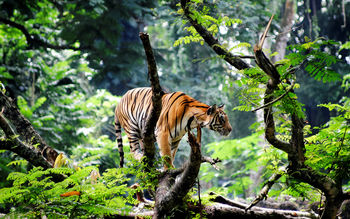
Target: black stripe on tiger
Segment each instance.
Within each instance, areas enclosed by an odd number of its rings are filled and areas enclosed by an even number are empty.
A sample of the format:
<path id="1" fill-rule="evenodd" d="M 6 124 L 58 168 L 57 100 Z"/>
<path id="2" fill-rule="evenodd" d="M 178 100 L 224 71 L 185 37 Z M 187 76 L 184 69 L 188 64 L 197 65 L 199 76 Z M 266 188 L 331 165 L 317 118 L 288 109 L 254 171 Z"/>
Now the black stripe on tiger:
<path id="1" fill-rule="evenodd" d="M 122 139 L 121 130 L 121 126 L 119 122 L 116 117 L 115 123 L 116 135 L 116 137 L 118 146 L 118 150 L 120 157 L 120 167 L 123 167 L 124 161 L 124 155 Z"/>

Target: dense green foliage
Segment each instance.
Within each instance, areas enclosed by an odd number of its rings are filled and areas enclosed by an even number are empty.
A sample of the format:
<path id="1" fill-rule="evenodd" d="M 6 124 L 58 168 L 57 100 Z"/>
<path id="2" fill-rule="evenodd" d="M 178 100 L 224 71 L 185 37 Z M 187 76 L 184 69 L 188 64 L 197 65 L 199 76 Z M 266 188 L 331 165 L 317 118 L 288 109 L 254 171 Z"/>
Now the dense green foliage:
<path id="1" fill-rule="evenodd" d="M 0 1 L 0 84 L 2 90 L 15 99 L 21 112 L 52 147 L 68 156 L 83 169 L 77 170 L 66 168 L 43 170 L 32 166 L 14 154 L 6 151 L 0 151 L 0 212 L 31 218 L 41 216 L 60 217 L 99 216 L 129 212 L 137 202 L 134 196 L 136 191 L 129 188 L 132 182 L 139 182 L 142 189 L 155 186 L 154 173 L 148 175 L 141 172 L 142 167 L 127 156 L 127 168 L 117 169 L 119 158 L 115 142 L 113 123 L 114 108 L 122 94 L 128 89 L 139 86 L 148 86 L 144 53 L 138 37 L 138 31 L 146 30 L 150 35 L 157 61 L 162 87 L 168 91 L 180 90 L 207 104 L 224 103 L 233 128 L 232 134 L 226 140 L 211 131 L 203 130 L 203 153 L 223 160 L 218 171 L 208 164 L 203 164 L 200 173 L 201 185 L 204 190 L 213 190 L 231 197 L 250 197 L 255 195 L 266 180 L 276 171 L 282 171 L 287 163 L 286 154 L 267 145 L 263 138 L 263 129 L 252 110 L 262 105 L 263 84 L 269 79 L 260 69 L 254 67 L 243 72 L 233 69 L 207 47 L 197 32 L 182 18 L 183 14 L 176 2 L 164 1 L 78 1 L 70 2 L 48 1 Z M 279 138 L 289 141 L 291 124 L 285 113 L 294 112 L 310 121 L 305 130 L 307 164 L 333 179 L 342 178 L 346 192 L 349 188 L 350 137 L 349 60 L 349 29 L 339 27 L 342 23 L 338 1 L 326 1 L 314 8 L 307 8 L 304 1 L 296 1 L 297 25 L 292 29 L 286 58 L 276 63 L 283 82 L 274 95 L 279 97 L 292 88 L 296 94 L 290 92 L 274 105 Z M 195 0 L 193 6 L 196 11 L 195 18 L 223 43 L 224 47 L 237 55 L 252 55 L 252 48 L 271 14 L 283 14 L 283 5 L 281 1 L 240 0 L 202 1 Z M 305 197 L 314 201 L 321 197 L 319 191 L 284 175 L 269 194 L 273 196 L 290 195 L 297 197 Z M 189 147 L 184 139 L 177 155 L 175 166 L 180 166 L 188 157 Z M 281 16 L 276 16 L 271 29 L 272 36 L 278 32 Z M 55 172 L 66 175 L 65 181 L 55 183 L 54 177 Z M 68 191 L 80 191 L 81 196 L 59 197 Z M 22 30 L 13 25 L 10 21 L 15 22 L 27 30 L 31 38 Z M 92 178 L 90 172 L 100 172 L 102 177 Z M 124 137 L 124 151 L 128 153 L 129 147 Z M 268 40 L 273 45 L 276 40 L 275 35 Z M 345 15 L 350 20 L 350 12 Z M 348 3 L 345 8 L 350 11 Z"/>
<path id="2" fill-rule="evenodd" d="M 47 217 L 72 218 L 83 217 L 89 215 L 89 217 L 100 217 L 104 215 L 125 214 L 131 211 L 133 207 L 139 202 L 134 198 L 137 191 L 143 190 L 145 188 L 152 189 L 155 183 L 151 180 L 155 178 L 155 172 L 147 174 L 136 170 L 142 167 L 139 162 L 134 162 L 130 168 L 107 169 L 100 177 L 99 171 L 97 167 L 89 166 L 76 170 L 71 168 L 63 167 L 44 170 L 41 168 L 34 168 L 27 173 L 15 172 L 11 173 L 7 178 L 14 186 L 0 189 L 0 206 L 3 208 L 7 206 L 11 206 L 11 212 L 8 214 L 14 217 L 26 217 L 31 218 L 49 216 Z M 127 186 L 131 181 L 130 176 L 135 176 L 140 185 L 136 190 Z M 55 182 L 55 177 L 58 174 L 64 175 L 65 179 L 59 183 Z M 74 193 L 74 195 L 68 195 Z"/>

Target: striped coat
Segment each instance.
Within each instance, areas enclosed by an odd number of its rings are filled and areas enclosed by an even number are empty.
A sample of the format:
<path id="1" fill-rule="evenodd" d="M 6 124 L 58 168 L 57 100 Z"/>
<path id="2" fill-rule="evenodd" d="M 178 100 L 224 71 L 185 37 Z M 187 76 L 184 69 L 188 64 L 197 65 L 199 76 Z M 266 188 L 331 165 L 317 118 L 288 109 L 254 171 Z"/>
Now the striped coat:
<path id="1" fill-rule="evenodd" d="M 210 106 L 200 102 L 189 96 L 181 92 L 165 93 L 162 98 L 162 110 L 156 126 L 155 133 L 157 143 L 160 149 L 161 156 L 166 156 L 167 161 L 172 167 L 179 142 L 186 133 L 188 122 L 191 128 L 195 128 L 199 125 L 218 132 L 222 135 L 228 135 L 232 129 L 227 116 L 223 110 L 223 105 L 216 108 L 216 105 Z M 122 168 L 124 156 L 121 133 L 122 126 L 128 136 L 131 151 L 136 159 L 140 160 L 143 155 L 143 150 L 142 139 L 147 119 L 151 112 L 152 108 L 152 92 L 151 88 L 135 88 L 127 92 L 122 98 L 115 111 L 115 124 L 118 147 L 120 155 L 120 165 Z"/>

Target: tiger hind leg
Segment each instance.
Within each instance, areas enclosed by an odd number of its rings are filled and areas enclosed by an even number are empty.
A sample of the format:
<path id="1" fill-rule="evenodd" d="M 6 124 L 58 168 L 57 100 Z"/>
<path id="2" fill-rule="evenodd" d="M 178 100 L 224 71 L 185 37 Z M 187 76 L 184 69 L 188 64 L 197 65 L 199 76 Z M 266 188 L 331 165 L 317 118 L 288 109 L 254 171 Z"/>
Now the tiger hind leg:
<path id="1" fill-rule="evenodd" d="M 157 137 L 157 142 L 160 149 L 160 153 L 163 158 L 165 163 L 164 164 L 164 168 L 166 171 L 169 167 L 174 168 L 171 151 L 171 146 L 169 143 L 169 138 L 168 134 L 164 133 L 158 133 L 159 137 Z"/>
<path id="2" fill-rule="evenodd" d="M 135 136 L 128 135 L 129 142 L 130 146 L 130 151 L 132 152 L 135 159 L 141 161 L 142 158 L 144 154 L 143 151 L 144 151 L 143 146 L 142 139 L 137 138 L 139 137 L 133 137 Z"/>
<path id="3" fill-rule="evenodd" d="M 175 159 L 175 156 L 178 149 L 178 146 L 181 140 L 182 139 L 175 141 L 171 143 L 171 153 L 172 161 L 176 160 Z"/>

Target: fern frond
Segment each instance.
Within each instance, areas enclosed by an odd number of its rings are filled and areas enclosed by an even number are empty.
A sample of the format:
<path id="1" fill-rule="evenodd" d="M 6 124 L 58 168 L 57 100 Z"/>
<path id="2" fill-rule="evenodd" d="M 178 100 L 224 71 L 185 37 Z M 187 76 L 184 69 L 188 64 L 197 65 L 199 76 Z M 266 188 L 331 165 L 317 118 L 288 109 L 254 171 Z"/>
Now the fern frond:
<path id="1" fill-rule="evenodd" d="M 18 160 L 12 161 L 7 164 L 7 166 L 11 166 L 11 165 L 15 166 L 26 165 L 28 164 L 28 161 L 26 160 L 21 159 L 23 160 Z"/>

